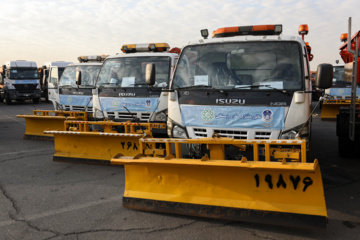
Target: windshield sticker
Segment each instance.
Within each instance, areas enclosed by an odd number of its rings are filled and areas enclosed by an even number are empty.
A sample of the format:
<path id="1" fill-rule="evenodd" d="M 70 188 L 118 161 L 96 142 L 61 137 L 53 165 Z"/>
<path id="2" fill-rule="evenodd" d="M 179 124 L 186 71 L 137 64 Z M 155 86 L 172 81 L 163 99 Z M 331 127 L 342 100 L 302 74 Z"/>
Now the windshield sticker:
<path id="1" fill-rule="evenodd" d="M 135 82 L 135 77 L 124 77 L 122 78 L 121 87 L 130 87 L 134 86 Z"/>
<path id="2" fill-rule="evenodd" d="M 241 107 L 229 106 L 225 107 L 215 106 L 196 106 L 182 105 L 181 108 L 182 116 L 182 120 L 185 126 L 211 127 L 228 128 L 246 128 L 269 129 L 274 129 L 279 130 L 284 129 L 284 107 Z"/>
<path id="3" fill-rule="evenodd" d="M 199 76 L 195 76 L 194 79 L 194 85 L 209 85 L 209 80 L 208 75 L 197 75 Z"/>
<path id="4" fill-rule="evenodd" d="M 167 87 L 167 83 L 165 82 L 163 82 L 159 83 L 155 82 L 154 87 L 159 87 L 163 88 Z"/>
<path id="5" fill-rule="evenodd" d="M 80 106 L 87 106 L 92 107 L 92 96 L 88 96 L 70 95 L 60 95 L 60 104 L 63 105 Z"/>
<path id="6" fill-rule="evenodd" d="M 248 89 L 251 89 L 251 85 L 235 85 L 234 88 Z"/>
<path id="7" fill-rule="evenodd" d="M 135 112 L 152 112 L 154 111 L 158 104 L 158 98 L 118 98 L 104 97 L 100 97 L 100 101 L 101 109 L 104 111 L 128 111 L 123 107 L 125 106 L 130 112 L 134 111 Z"/>
<path id="8" fill-rule="evenodd" d="M 110 79 L 110 84 L 117 84 L 117 79 L 113 78 Z"/>

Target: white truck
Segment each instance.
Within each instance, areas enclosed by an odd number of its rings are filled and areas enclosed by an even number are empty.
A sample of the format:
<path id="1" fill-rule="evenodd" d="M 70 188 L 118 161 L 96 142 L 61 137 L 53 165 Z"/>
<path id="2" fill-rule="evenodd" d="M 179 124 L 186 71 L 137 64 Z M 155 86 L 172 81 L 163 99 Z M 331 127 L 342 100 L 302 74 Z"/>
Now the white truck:
<path id="1" fill-rule="evenodd" d="M 55 82 L 56 77 L 55 79 L 52 75 L 52 70 L 53 66 L 58 68 L 57 73 L 58 71 L 58 79 L 60 78 L 64 70 L 67 65 L 72 64 L 72 62 L 58 61 L 52 61 L 48 62 L 45 62 L 43 66 L 38 70 L 39 74 L 40 84 L 40 88 L 42 93 L 41 97 L 43 97 L 47 103 L 50 96 L 58 94 L 58 82 Z"/>
<path id="2" fill-rule="evenodd" d="M 309 59 L 313 58 L 309 52 L 303 39 L 296 36 L 282 36 L 282 25 L 262 25 L 252 26 L 221 28 L 213 32 L 213 39 L 207 39 L 208 32 L 205 28 L 201 32 L 204 39 L 191 42 L 183 48 L 170 87 L 167 128 L 169 136 L 175 138 L 199 138 L 217 136 L 238 139 L 293 139 L 299 136 L 305 139 L 310 139 L 311 114 L 311 88 Z M 332 64 L 322 64 L 318 66 L 316 84 L 318 88 L 327 88 L 331 85 L 332 75 Z M 305 32 L 299 31 L 300 35 L 307 34 L 307 24 Z M 149 71 L 146 79 L 151 79 Z"/>
<path id="3" fill-rule="evenodd" d="M 79 63 L 75 63 L 67 65 L 62 74 L 60 80 L 58 80 L 59 72 L 59 67 L 53 67 L 52 74 L 54 83 L 59 81 L 58 88 L 58 94 L 49 95 L 49 100 L 53 103 L 55 110 L 60 109 L 66 111 L 87 111 L 90 118 L 92 114 L 92 91 L 95 87 L 95 82 L 103 62 L 108 55 L 93 56 L 79 56 Z"/>
<path id="4" fill-rule="evenodd" d="M 17 60 L 15 61 L 8 61 L 1 67 L 0 72 L 1 73 L 0 80 L 0 99 L 1 103 L 5 98 L 6 104 L 11 104 L 12 100 L 22 101 L 31 99 L 34 103 L 38 103 L 41 96 L 40 85 L 39 81 L 37 65 L 34 61 Z"/>
<path id="5" fill-rule="evenodd" d="M 124 54 L 111 56 L 106 59 L 101 69 L 94 92 L 93 99 L 94 117 L 99 120 L 106 118 L 120 122 L 131 120 L 135 117 L 140 122 L 154 122 L 159 123 L 159 127 L 153 130 L 153 134 L 166 136 L 166 129 L 168 92 L 161 91 L 166 87 L 167 89 L 178 58 L 178 53 L 168 52 L 170 48 L 167 43 L 150 43 L 148 44 L 131 44 L 123 45 L 121 49 Z M 156 82 L 153 86 L 148 86 L 145 81 L 145 68 L 148 63 L 153 63 L 156 67 Z"/>
<path id="6" fill-rule="evenodd" d="M 350 99 L 351 95 L 351 82 L 346 81 L 345 78 L 344 67 L 346 66 L 343 64 L 336 64 L 334 65 L 333 66 L 333 83 L 331 87 L 331 88 L 325 90 L 325 94 L 334 97 L 334 99 Z M 358 87 L 357 91 L 359 96 L 360 90 Z"/>

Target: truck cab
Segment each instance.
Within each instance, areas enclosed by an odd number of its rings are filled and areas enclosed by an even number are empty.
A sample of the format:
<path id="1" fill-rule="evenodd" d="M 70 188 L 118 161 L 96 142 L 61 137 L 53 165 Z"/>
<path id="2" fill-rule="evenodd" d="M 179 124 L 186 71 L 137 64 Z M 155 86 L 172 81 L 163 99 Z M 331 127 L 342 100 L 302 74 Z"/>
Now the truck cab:
<path id="1" fill-rule="evenodd" d="M 11 104 L 12 100 L 22 101 L 31 99 L 34 103 L 38 103 L 41 95 L 38 72 L 37 66 L 35 62 L 31 61 L 19 60 L 14 61 L 9 61 L 4 64 L 1 68 L 0 85 L 0 100 L 6 99 L 6 104 Z"/>
<path id="2" fill-rule="evenodd" d="M 132 120 L 135 118 L 140 122 L 149 122 L 163 123 L 158 130 L 160 134 L 166 135 L 166 125 L 167 113 L 168 93 L 162 90 L 169 87 L 170 79 L 174 70 L 176 62 L 179 54 L 168 52 L 170 48 L 167 43 L 151 43 L 149 44 L 131 44 L 123 45 L 121 49 L 123 54 L 114 55 L 107 58 L 104 63 L 99 74 L 93 96 L 94 112 L 94 117 L 100 120 L 107 118 L 115 121 L 122 122 Z M 151 86 L 145 82 L 145 74 L 146 64 L 153 63 L 156 68 L 156 82 Z"/>
<path id="3" fill-rule="evenodd" d="M 169 96 L 168 116 L 167 127 L 169 136 L 176 138 L 199 138 L 217 136 L 238 139 L 293 139 L 299 137 L 309 140 L 311 122 L 308 121 L 311 111 L 311 97 L 312 89 L 310 79 L 310 70 L 309 59 L 312 59 L 307 46 L 302 38 L 295 36 L 288 36 L 282 35 L 282 25 L 263 25 L 259 26 L 252 26 L 221 28 L 213 32 L 213 39 L 207 39 L 208 34 L 207 30 L 202 30 L 203 39 L 191 42 L 183 48 L 170 87 L 172 91 Z M 321 71 L 329 73 L 329 69 Z"/>
<path id="4" fill-rule="evenodd" d="M 345 65 L 343 64 L 336 64 L 334 65 L 333 66 L 333 83 L 331 87 L 325 90 L 325 95 L 326 93 L 327 98 L 338 100 L 350 100 L 351 96 L 351 82 L 345 80 Z M 360 88 L 357 88 L 357 95 L 360 95 Z"/>
<path id="5" fill-rule="evenodd" d="M 40 82 L 40 88 L 42 93 L 41 97 L 45 99 L 46 102 L 48 102 L 49 96 L 54 96 L 58 94 L 58 82 L 55 82 L 54 79 L 59 79 L 61 76 L 64 70 L 67 65 L 72 64 L 72 62 L 58 61 L 52 61 L 50 62 L 45 62 L 43 66 L 40 68 L 38 70 Z M 52 71 L 53 67 L 57 67 L 58 77 L 56 78 L 52 77 Z"/>
<path id="6" fill-rule="evenodd" d="M 92 115 L 92 91 L 95 87 L 95 82 L 103 62 L 107 55 L 97 56 L 80 56 L 78 59 L 80 63 L 75 63 L 67 65 L 64 70 L 60 78 L 58 86 L 58 94 L 54 96 L 49 96 L 49 100 L 53 102 L 55 110 L 61 109 L 65 111 L 84 111 L 88 112 L 89 116 Z M 54 66 L 52 73 L 54 77 L 54 82 L 57 82 L 57 77 L 59 68 Z"/>

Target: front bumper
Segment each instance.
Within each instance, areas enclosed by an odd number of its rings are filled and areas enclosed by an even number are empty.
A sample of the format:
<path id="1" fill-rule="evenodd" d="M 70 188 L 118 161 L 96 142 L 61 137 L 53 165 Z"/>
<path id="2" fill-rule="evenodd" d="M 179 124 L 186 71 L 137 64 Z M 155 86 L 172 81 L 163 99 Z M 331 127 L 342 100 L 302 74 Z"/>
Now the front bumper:
<path id="1" fill-rule="evenodd" d="M 32 91 L 27 92 L 21 91 L 22 92 L 15 90 L 7 90 L 7 97 L 8 97 L 12 100 L 23 100 L 39 98 L 41 97 L 41 91 L 39 90 Z"/>

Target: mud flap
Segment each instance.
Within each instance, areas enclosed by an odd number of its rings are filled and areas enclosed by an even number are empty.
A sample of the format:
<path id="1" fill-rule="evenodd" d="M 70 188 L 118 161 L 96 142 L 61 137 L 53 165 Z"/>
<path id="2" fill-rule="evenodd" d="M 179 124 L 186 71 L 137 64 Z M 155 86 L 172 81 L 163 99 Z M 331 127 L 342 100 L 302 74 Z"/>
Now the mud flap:
<path id="1" fill-rule="evenodd" d="M 125 164 L 125 188 L 123 200 L 123 206 L 130 209 L 161 212 L 190 215 L 204 217 L 242 221 L 273 224 L 296 227 L 325 227 L 327 219 L 327 214 L 320 168 L 317 159 L 313 163 L 299 162 L 289 162 L 284 159 L 280 161 L 249 161 L 244 158 L 240 161 L 230 160 L 211 160 L 205 157 L 201 159 L 189 159 L 170 157 L 162 158 L 146 156 L 139 156 L 132 159 L 127 159 L 120 157 L 112 158 L 112 164 Z"/>

